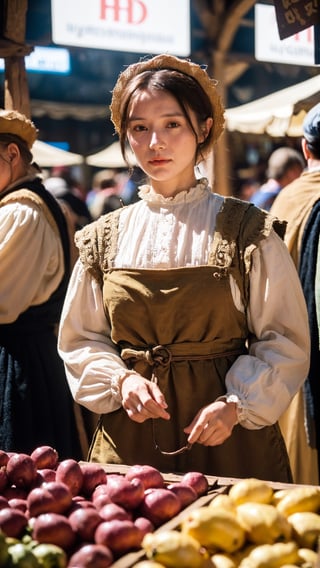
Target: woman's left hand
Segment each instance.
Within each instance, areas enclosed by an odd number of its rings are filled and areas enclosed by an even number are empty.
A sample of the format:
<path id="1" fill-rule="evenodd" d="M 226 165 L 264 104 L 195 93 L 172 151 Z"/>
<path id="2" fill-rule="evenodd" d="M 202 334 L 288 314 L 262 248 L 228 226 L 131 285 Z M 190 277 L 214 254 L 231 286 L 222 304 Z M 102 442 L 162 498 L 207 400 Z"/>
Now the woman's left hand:
<path id="1" fill-rule="evenodd" d="M 188 441 L 190 444 L 199 443 L 206 446 L 214 446 L 222 444 L 225 440 L 229 438 L 232 432 L 233 428 L 237 422 L 237 406 L 235 402 L 216 401 L 207 406 L 203 407 L 197 414 L 191 423 L 184 430 L 185 434 L 189 434 Z"/>

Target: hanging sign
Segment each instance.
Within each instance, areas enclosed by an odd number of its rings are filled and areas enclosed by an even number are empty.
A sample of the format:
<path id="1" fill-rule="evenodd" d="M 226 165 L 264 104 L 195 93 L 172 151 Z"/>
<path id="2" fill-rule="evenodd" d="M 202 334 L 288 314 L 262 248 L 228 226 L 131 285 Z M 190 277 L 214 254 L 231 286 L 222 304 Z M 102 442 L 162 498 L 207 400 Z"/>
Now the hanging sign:
<path id="1" fill-rule="evenodd" d="M 53 42 L 60 45 L 85 47 L 90 48 L 128 52 L 150 54 L 168 53 L 181 56 L 190 56 L 190 0 L 89 0 L 51 0 L 52 24 L 52 32 Z"/>
<path id="2" fill-rule="evenodd" d="M 291 36 L 313 25 L 320 24 L 319 0 L 274 0 L 278 28 L 280 39 L 283 39 Z"/>

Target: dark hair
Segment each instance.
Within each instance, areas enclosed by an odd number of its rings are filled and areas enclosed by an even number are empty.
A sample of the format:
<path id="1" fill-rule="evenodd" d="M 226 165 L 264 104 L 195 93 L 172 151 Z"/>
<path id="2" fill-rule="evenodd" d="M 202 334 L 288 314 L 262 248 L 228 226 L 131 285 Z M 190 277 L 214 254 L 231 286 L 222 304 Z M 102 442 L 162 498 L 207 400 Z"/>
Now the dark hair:
<path id="1" fill-rule="evenodd" d="M 26 143 L 22 138 L 13 134 L 4 133 L 0 133 L 0 144 L 3 148 L 7 148 L 9 144 L 14 143 L 18 146 L 20 151 L 21 157 L 23 162 L 27 165 L 31 164 L 33 160 L 33 156 Z"/>
<path id="2" fill-rule="evenodd" d="M 319 160 L 320 160 L 320 138 L 312 142 L 307 140 L 306 139 L 306 144 L 308 149 L 314 158 L 314 159 Z"/>
<path id="3" fill-rule="evenodd" d="M 163 69 L 159 70 L 149 70 L 139 74 L 132 79 L 124 90 L 121 103 L 121 111 L 120 144 L 123 157 L 126 159 L 127 127 L 128 127 L 128 109 L 133 96 L 136 92 L 148 89 L 166 91 L 172 95 L 177 101 L 193 132 L 196 139 L 198 138 L 190 117 L 190 108 L 195 114 L 199 125 L 205 122 L 206 118 L 213 117 L 213 109 L 209 98 L 197 81 L 190 76 L 173 69 Z M 211 143 L 208 136 L 204 141 L 198 144 L 197 149 L 196 160 L 201 157 L 201 152 Z"/>

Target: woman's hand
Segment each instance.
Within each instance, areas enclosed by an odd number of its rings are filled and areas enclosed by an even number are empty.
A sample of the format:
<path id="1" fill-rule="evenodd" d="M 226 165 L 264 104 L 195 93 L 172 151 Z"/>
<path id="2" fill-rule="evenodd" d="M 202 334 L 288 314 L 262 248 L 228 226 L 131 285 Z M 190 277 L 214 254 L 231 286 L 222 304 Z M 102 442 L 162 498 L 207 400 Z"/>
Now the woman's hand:
<path id="1" fill-rule="evenodd" d="M 136 422 L 141 423 L 151 418 L 162 418 L 166 420 L 170 420 L 170 415 L 166 410 L 167 404 L 163 395 L 156 383 L 146 379 L 142 376 L 136 373 L 126 376 L 122 382 L 121 389 L 122 401 L 122 405 L 131 419 Z"/>
<path id="2" fill-rule="evenodd" d="M 222 444 L 231 435 L 233 428 L 237 422 L 237 405 L 233 402 L 226 402 L 220 400 L 202 408 L 197 414 L 191 423 L 184 430 L 185 434 L 189 434 L 188 442 L 192 444 L 197 443 L 207 446 L 214 446 Z"/>

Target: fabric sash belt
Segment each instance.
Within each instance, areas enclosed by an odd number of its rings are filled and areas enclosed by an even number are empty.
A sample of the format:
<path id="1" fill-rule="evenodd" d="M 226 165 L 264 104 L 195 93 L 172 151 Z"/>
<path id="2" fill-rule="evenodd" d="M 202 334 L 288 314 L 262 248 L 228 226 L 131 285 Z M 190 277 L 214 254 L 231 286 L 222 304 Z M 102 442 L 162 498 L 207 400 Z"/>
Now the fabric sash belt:
<path id="1" fill-rule="evenodd" d="M 121 353 L 121 357 L 127 364 L 130 368 L 135 363 L 142 361 L 154 368 L 159 367 L 168 367 L 172 361 L 195 360 L 212 359 L 240 355 L 246 353 L 246 349 L 244 344 L 235 349 L 218 352 L 213 350 L 216 346 L 215 342 L 197 343 L 183 343 L 167 345 L 146 346 L 140 347 L 129 346 L 122 349 Z"/>

